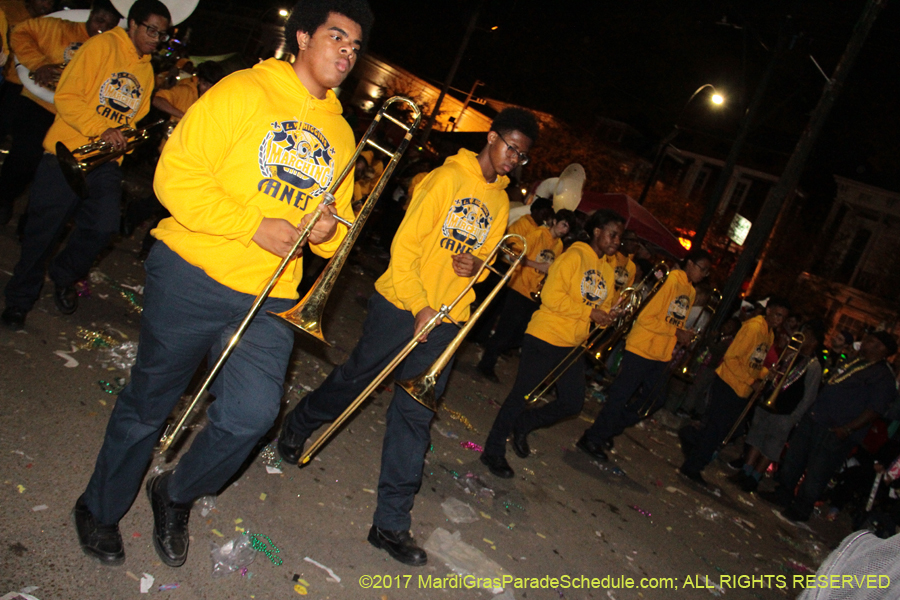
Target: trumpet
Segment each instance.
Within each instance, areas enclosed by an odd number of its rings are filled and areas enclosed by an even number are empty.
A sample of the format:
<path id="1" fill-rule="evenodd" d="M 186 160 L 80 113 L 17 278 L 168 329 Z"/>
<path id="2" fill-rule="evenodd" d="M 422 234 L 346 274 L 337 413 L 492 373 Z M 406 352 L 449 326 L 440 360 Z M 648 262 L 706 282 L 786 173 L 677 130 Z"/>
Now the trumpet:
<path id="1" fill-rule="evenodd" d="M 530 293 L 530 298 L 536 302 L 541 302 L 541 295 L 544 284 L 546 280 L 546 273 L 542 279 L 539 282 L 536 290 Z"/>
<path id="2" fill-rule="evenodd" d="M 141 129 L 135 129 L 128 124 L 119 128 L 127 140 L 126 146 L 118 151 L 110 144 L 100 139 L 95 140 L 70 151 L 61 141 L 56 143 L 56 154 L 58 163 L 67 182 L 72 189 L 82 199 L 87 198 L 89 192 L 86 180 L 86 175 L 99 166 L 110 161 L 114 160 L 127 153 L 150 138 L 150 131 L 166 121 L 160 119 Z"/>
<path id="3" fill-rule="evenodd" d="M 535 402 L 542 398 L 562 375 L 587 353 L 592 353 L 595 360 L 602 363 L 619 342 L 629 331 L 641 308 L 658 292 L 668 275 L 669 270 L 664 262 L 660 262 L 644 278 L 638 285 L 623 289 L 613 311 L 618 314 L 616 321 L 607 328 L 595 327 L 584 342 L 572 349 L 524 399 L 528 402 Z M 652 286 L 646 296 L 643 296 L 643 290 L 652 282 Z M 599 350 L 594 349 L 602 344 Z"/>
<path id="4" fill-rule="evenodd" d="M 349 228 L 346 236 L 313 286 L 301 302 L 289 311 L 275 315 L 294 328 L 307 333 L 328 344 L 320 330 L 324 305 L 347 258 L 352 247 L 396 165 L 409 143 L 422 118 L 421 112 L 412 100 L 401 96 L 395 96 L 386 101 L 361 140 L 350 160 L 325 194 L 322 204 L 332 204 L 335 200 L 333 194 L 348 176 L 364 148 L 369 145 L 392 158 L 357 217 L 352 223 L 335 215 L 337 220 Z M 259 295 L 193 396 L 191 401 L 176 422 L 167 427 L 159 442 L 159 452 L 164 453 L 169 449 L 182 428 L 235 348 L 283 273 L 298 251 L 307 240 L 315 225 L 323 215 L 321 208 L 317 207 L 310 220 Z M 406 131 L 404 138 L 393 153 L 370 138 L 383 118 L 394 123 Z M 414 123 L 408 124 L 386 113 L 387 109 L 398 101 L 406 104 L 412 111 Z"/>
<path id="5" fill-rule="evenodd" d="M 447 319 L 461 329 L 428 370 L 413 379 L 395 381 L 397 385 L 406 391 L 413 399 L 432 411 L 437 411 L 437 400 L 434 395 L 434 389 L 439 375 L 449 362 L 471 329 L 490 303 L 503 288 L 526 255 L 527 249 L 524 238 L 517 234 L 507 234 L 493 249 L 477 272 L 473 275 L 468 284 L 449 305 L 442 305 L 440 311 L 426 323 L 422 330 L 392 359 L 376 377 L 337 418 L 306 451 L 300 461 L 301 466 L 307 464 L 318 450 L 331 436 L 357 409 L 368 397 L 413 350 L 417 347 L 422 336 L 427 334 Z M 485 269 L 490 269 L 500 275 L 490 264 L 499 252 L 503 252 L 513 258 L 512 264 L 485 299 L 467 321 L 463 326 L 449 318 L 449 314 L 479 280 Z M 518 252 L 510 249 L 505 245 L 515 237 L 522 243 L 522 250 Z"/>
<path id="6" fill-rule="evenodd" d="M 799 355 L 799 351 L 805 340 L 804 334 L 798 331 L 794 333 L 790 341 L 780 354 L 778 360 L 761 384 L 750 397 L 742 412 L 723 441 L 721 446 L 726 446 L 754 404 L 758 402 L 765 392 L 770 394 L 760 407 L 770 410 L 774 407 L 786 379 Z"/>

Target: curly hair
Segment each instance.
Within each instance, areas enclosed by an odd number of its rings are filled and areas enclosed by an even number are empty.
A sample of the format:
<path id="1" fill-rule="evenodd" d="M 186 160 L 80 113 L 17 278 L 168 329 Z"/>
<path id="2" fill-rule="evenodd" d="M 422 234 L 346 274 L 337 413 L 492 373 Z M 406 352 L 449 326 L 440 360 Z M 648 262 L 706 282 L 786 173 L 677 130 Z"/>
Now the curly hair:
<path id="1" fill-rule="evenodd" d="M 593 233 L 595 229 L 601 229 L 610 223 L 625 223 L 625 219 L 615 211 L 608 209 L 598 209 L 590 216 L 584 227 L 584 231 L 586 232 L 589 239 L 593 239 Z"/>
<path id="2" fill-rule="evenodd" d="M 364 0 L 301 0 L 295 4 L 285 25 L 285 35 L 289 51 L 295 55 L 299 52 L 297 40 L 297 32 L 304 32 L 312 35 L 325 23 L 332 12 L 340 14 L 357 23 L 362 31 L 362 41 L 364 49 L 374 22 L 374 17 L 368 2 Z"/>
<path id="3" fill-rule="evenodd" d="M 170 12 L 167 6 L 158 0 L 138 0 L 129 8 L 128 18 L 128 22 L 134 21 L 137 24 L 142 24 L 152 15 L 159 16 L 168 19 L 170 26 L 172 21 Z"/>
<path id="4" fill-rule="evenodd" d="M 534 114 L 527 110 L 519 108 L 506 108 L 498 114 L 492 123 L 490 130 L 495 131 L 502 135 L 514 131 L 518 131 L 530 139 L 534 143 L 537 139 L 539 127 Z"/>

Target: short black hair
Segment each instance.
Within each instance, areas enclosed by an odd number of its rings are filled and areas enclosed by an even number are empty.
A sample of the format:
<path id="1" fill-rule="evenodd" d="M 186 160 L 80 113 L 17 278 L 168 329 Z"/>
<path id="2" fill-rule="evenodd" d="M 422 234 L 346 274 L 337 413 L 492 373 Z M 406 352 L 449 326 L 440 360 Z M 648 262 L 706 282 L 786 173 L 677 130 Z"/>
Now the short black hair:
<path id="1" fill-rule="evenodd" d="M 362 49 L 365 49 L 374 20 L 374 15 L 367 0 L 301 0 L 295 4 L 285 25 L 285 33 L 288 50 L 296 56 L 299 52 L 297 40 L 297 32 L 304 32 L 312 36 L 327 20 L 330 14 L 335 13 L 341 14 L 358 24 L 362 31 Z"/>
<path id="2" fill-rule="evenodd" d="M 137 0 L 129 10 L 128 17 L 129 27 L 131 20 L 138 24 L 142 24 L 152 15 L 160 16 L 165 18 L 169 21 L 169 25 L 172 25 L 172 19 L 168 7 L 159 0 Z"/>
<path id="3" fill-rule="evenodd" d="M 533 201 L 530 206 L 530 212 L 533 214 L 537 212 L 550 210 L 552 211 L 553 204 L 551 199 L 540 197 L 536 197 Z"/>
<path id="4" fill-rule="evenodd" d="M 824 344 L 827 332 L 827 327 L 824 321 L 820 318 L 814 318 L 802 324 L 800 328 L 801 332 L 805 331 L 809 335 L 815 338 L 817 342 L 817 349 L 820 348 Z"/>
<path id="5" fill-rule="evenodd" d="M 122 17 L 121 13 L 114 7 L 110 0 L 92 0 L 90 12 L 107 12 L 115 16 L 116 18 L 121 19 Z"/>
<path id="6" fill-rule="evenodd" d="M 225 69 L 220 62 L 210 60 L 200 63 L 197 67 L 197 79 L 206 81 L 212 85 L 214 85 L 223 78 L 225 77 L 226 73 Z"/>
<path id="7" fill-rule="evenodd" d="M 534 114 L 527 110 L 519 108 L 511 107 L 505 109 L 498 114 L 491 124 L 490 131 L 495 131 L 502 135 L 514 131 L 518 131 L 530 139 L 532 143 L 536 142 L 539 131 L 539 127 Z"/>
<path id="8" fill-rule="evenodd" d="M 789 302 L 786 298 L 778 296 L 771 296 L 766 305 L 766 310 L 773 307 L 780 307 L 785 309 L 789 312 L 791 311 L 791 307 Z"/>
<path id="9" fill-rule="evenodd" d="M 699 261 L 706 260 L 712 264 L 712 258 L 711 254 L 707 251 L 702 249 L 696 249 L 688 252 L 684 259 L 684 264 L 686 264 L 688 260 L 692 262 L 696 265 Z"/>
<path id="10" fill-rule="evenodd" d="M 593 239 L 593 231 L 598 228 L 601 229 L 610 223 L 625 223 L 625 219 L 621 215 L 614 211 L 609 209 L 598 209 L 590 216 L 584 227 L 584 229 L 587 234 L 588 239 Z"/>
<path id="11" fill-rule="evenodd" d="M 566 209 L 561 209 L 555 213 L 555 218 L 557 222 L 564 221 L 568 223 L 570 232 L 574 230 L 576 226 L 576 219 L 575 214 L 572 210 Z"/>

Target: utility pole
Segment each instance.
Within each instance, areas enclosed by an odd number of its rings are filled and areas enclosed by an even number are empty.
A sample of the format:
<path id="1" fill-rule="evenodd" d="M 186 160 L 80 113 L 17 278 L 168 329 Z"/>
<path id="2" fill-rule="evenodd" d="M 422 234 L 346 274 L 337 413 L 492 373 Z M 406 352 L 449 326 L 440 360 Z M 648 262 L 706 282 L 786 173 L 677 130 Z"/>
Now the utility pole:
<path id="1" fill-rule="evenodd" d="M 474 94 L 477 87 L 485 84 L 481 80 L 476 80 L 473 85 L 468 94 L 464 102 L 461 110 L 458 116 L 452 125 L 451 132 L 454 132 L 459 124 Z"/>
<path id="2" fill-rule="evenodd" d="M 810 153 L 815 144 L 827 117 L 845 83 L 849 73 L 878 15 L 887 4 L 887 0 L 868 0 L 862 14 L 855 27 L 844 53 L 835 69 L 833 76 L 826 84 L 819 101 L 785 168 L 783 175 L 763 205 L 759 215 L 750 231 L 743 251 L 725 287 L 721 304 L 723 308 L 715 315 L 710 330 L 719 329 L 730 314 L 730 307 L 738 295 L 742 283 L 754 267 L 760 251 L 771 233 L 783 204 L 796 187 Z"/>

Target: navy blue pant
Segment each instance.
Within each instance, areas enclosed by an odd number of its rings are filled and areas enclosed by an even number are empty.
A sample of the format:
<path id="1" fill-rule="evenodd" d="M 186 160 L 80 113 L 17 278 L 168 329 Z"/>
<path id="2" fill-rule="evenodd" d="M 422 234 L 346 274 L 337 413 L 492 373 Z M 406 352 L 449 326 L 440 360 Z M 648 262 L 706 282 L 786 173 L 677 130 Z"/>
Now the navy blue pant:
<path id="1" fill-rule="evenodd" d="M 500 355 L 507 351 L 522 345 L 522 341 L 529 322 L 533 314 L 539 307 L 538 303 L 514 290 L 508 290 L 494 333 L 486 343 L 484 353 L 478 365 L 484 369 L 493 370 Z"/>
<path id="2" fill-rule="evenodd" d="M 647 359 L 631 352 L 625 350 L 616 379 L 610 386 L 607 400 L 602 410 L 585 434 L 586 439 L 598 445 L 621 434 L 624 430 L 640 421 L 643 414 L 651 414 L 663 398 L 666 362 Z"/>
<path id="3" fill-rule="evenodd" d="M 19 96 L 15 101 L 15 117 L 11 124 L 12 142 L 9 152 L 0 170 L 0 211 L 6 206 L 10 211 L 16 198 L 23 193 L 33 178 L 44 153 L 43 140 L 56 116 L 32 100 L 23 96 Z"/>
<path id="4" fill-rule="evenodd" d="M 370 299 L 362 336 L 347 361 L 333 370 L 320 387 L 305 397 L 287 417 L 290 429 L 297 436 L 308 437 L 323 424 L 337 418 L 413 338 L 415 318 L 410 312 L 396 307 L 376 292 Z M 407 392 L 396 386 L 386 417 L 386 430 L 382 448 L 381 471 L 378 486 L 378 500 L 373 522 L 379 528 L 397 531 L 409 531 L 411 523 L 410 513 L 421 481 L 425 455 L 430 445 L 430 425 L 434 412 L 415 401 Z M 399 380 L 413 378 L 429 368 L 459 331 L 454 326 L 444 323 L 433 330 L 424 344 L 419 344 L 394 371 L 394 377 Z M 435 398 L 441 397 L 452 366 L 452 361 L 443 370 L 436 383 Z"/>
<path id="5" fill-rule="evenodd" d="M 144 265 L 147 273 L 137 361 L 131 372 L 131 381 L 119 396 L 107 427 L 105 438 L 84 497 L 91 512 L 101 523 L 114 524 L 128 511 L 137 493 L 164 425 L 205 355 L 214 361 L 248 311 L 255 298 L 219 284 L 163 244 L 156 244 Z M 208 410 L 208 423 L 179 462 L 167 487 L 172 500 L 186 504 L 203 495 L 218 492 L 239 468 L 262 436 L 270 429 L 279 412 L 285 374 L 294 339 L 292 330 L 265 312 L 288 310 L 295 301 L 269 298 L 212 384 L 211 392 L 216 398 Z"/>
<path id="6" fill-rule="evenodd" d="M 689 426 L 682 430 L 682 437 L 691 447 L 682 466 L 683 470 L 692 473 L 699 473 L 710 463 L 727 435 L 737 421 L 746 406 L 748 399 L 740 397 L 726 382 L 717 375 L 710 388 L 709 396 L 708 421 L 702 429 L 698 430 Z"/>
<path id="7" fill-rule="evenodd" d="M 541 427 L 547 427 L 565 418 L 579 414 L 584 404 L 585 383 L 583 357 L 579 359 L 559 377 L 556 383 L 557 399 L 538 408 L 529 409 L 525 396 L 541 383 L 548 373 L 572 351 L 572 347 L 557 347 L 526 333 L 523 340 L 522 353 L 515 383 L 497 415 L 485 444 L 484 454 L 498 456 L 505 456 L 506 440 L 514 429 L 520 433 L 527 433 Z"/>
<path id="8" fill-rule="evenodd" d="M 116 163 L 108 162 L 98 167 L 87 175 L 89 197 L 83 200 L 73 191 L 64 178 L 55 155 L 44 154 L 30 191 L 26 226 L 22 243 L 21 255 L 5 291 L 7 305 L 30 311 L 37 299 L 44 281 L 44 270 L 69 221 L 74 219 L 74 227 L 64 247 L 50 263 L 48 271 L 51 278 L 57 286 L 68 286 L 85 277 L 100 252 L 106 248 L 112 236 L 118 229 L 120 219 L 121 171 Z"/>
<path id="9" fill-rule="evenodd" d="M 850 439 L 839 440 L 829 427 L 815 422 L 808 412 L 801 420 L 789 442 L 788 450 L 778 474 L 776 492 L 786 504 L 790 503 L 792 508 L 801 515 L 807 518 L 811 515 L 815 504 L 826 489 L 831 478 L 847 457 L 856 443 Z M 805 471 L 806 475 L 795 497 L 793 493 Z"/>

